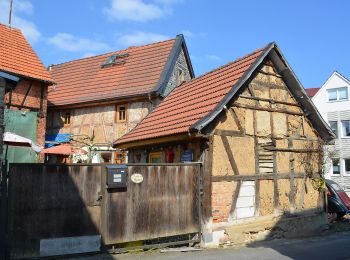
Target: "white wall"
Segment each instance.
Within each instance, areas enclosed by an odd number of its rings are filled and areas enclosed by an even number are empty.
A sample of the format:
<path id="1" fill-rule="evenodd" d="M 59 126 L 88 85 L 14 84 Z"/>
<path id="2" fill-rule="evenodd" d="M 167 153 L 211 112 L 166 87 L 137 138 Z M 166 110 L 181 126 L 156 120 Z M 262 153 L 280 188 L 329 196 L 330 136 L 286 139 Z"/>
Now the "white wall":
<path id="1" fill-rule="evenodd" d="M 350 192 L 350 175 L 345 173 L 345 167 L 344 158 L 349 159 L 350 157 L 350 137 L 342 137 L 342 131 L 341 120 L 350 120 L 350 83 L 347 79 L 337 72 L 334 72 L 312 99 L 312 100 L 319 111 L 321 115 L 326 122 L 333 121 L 338 121 L 338 137 L 335 141 L 335 145 L 333 147 L 328 147 L 327 150 L 331 150 L 335 149 L 337 157 L 340 161 L 340 175 L 332 175 L 333 169 L 331 160 L 328 160 L 328 166 L 326 167 L 325 178 L 332 179 L 342 185 L 349 194 Z M 339 101 L 328 101 L 328 95 L 327 90 L 342 87 L 348 87 L 348 99 Z"/>
<path id="2" fill-rule="evenodd" d="M 328 122 L 327 113 L 330 112 L 350 110 L 350 100 L 336 101 L 328 101 L 328 97 L 327 92 L 328 89 L 344 87 L 348 87 L 348 94 L 350 94 L 349 92 L 350 88 L 350 82 L 347 81 L 342 75 L 337 72 L 334 72 L 331 76 L 325 83 L 312 99 L 312 100 L 318 109 L 325 121 Z"/>

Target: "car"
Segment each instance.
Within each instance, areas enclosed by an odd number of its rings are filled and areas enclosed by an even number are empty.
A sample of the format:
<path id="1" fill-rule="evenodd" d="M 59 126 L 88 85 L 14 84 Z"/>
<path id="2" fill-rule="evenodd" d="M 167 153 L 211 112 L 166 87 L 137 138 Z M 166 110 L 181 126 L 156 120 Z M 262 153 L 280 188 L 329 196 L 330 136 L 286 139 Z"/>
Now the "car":
<path id="1" fill-rule="evenodd" d="M 331 180 L 326 180 L 327 193 L 328 205 L 328 212 L 329 216 L 332 215 L 336 214 L 337 219 L 339 219 L 343 218 L 346 214 L 350 213 L 350 199 L 346 192 L 344 190 L 339 184 Z"/>

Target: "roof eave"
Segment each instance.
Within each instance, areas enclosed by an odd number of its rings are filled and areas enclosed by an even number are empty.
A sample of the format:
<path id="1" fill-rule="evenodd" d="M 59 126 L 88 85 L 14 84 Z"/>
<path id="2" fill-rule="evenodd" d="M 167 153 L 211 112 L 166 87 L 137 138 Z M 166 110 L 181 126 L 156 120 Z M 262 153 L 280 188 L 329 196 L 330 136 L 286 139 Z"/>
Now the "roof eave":
<path id="1" fill-rule="evenodd" d="M 33 80 L 43 82 L 47 84 L 47 85 L 51 85 L 55 84 L 55 82 L 51 80 L 44 79 L 35 77 L 32 77 L 18 73 L 16 73 L 12 71 L 1 69 L 0 70 L 1 71 L 17 77 L 26 79 L 31 80 Z"/>

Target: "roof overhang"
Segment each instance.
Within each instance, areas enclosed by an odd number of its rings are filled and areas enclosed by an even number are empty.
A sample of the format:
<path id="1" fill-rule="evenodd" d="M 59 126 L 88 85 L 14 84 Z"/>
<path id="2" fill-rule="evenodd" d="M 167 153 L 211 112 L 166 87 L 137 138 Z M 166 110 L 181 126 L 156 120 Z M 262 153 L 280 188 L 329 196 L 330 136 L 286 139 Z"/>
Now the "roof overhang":
<path id="1" fill-rule="evenodd" d="M 55 84 L 55 82 L 51 80 L 42 79 L 40 78 L 32 77 L 18 73 L 10 71 L 4 70 L 0 70 L 0 73 L 3 73 L 9 75 L 14 78 L 20 78 L 16 82 L 20 80 L 21 79 L 25 79 L 39 81 L 45 83 L 47 85 L 51 85 Z M 0 77 L 2 77 L 1 74 Z"/>
<path id="2" fill-rule="evenodd" d="M 328 125 L 323 119 L 311 100 L 306 93 L 302 85 L 289 65 L 275 42 L 271 42 L 265 49 L 252 65 L 232 88 L 232 89 L 209 114 L 190 127 L 190 132 L 200 132 L 212 122 L 224 111 L 235 96 L 249 81 L 253 74 L 267 57 L 269 57 L 287 85 L 289 89 L 300 104 L 304 112 L 311 122 L 314 127 L 318 132 L 321 138 L 326 142 L 330 142 L 336 137 Z"/>
<path id="3" fill-rule="evenodd" d="M 164 143 L 179 142 L 184 141 L 188 141 L 196 139 L 201 136 L 185 134 L 177 134 L 179 135 L 174 135 L 161 137 L 157 137 L 150 139 L 141 140 L 137 141 L 127 142 L 119 144 L 115 143 L 113 144 L 113 148 L 126 149 L 138 148 L 145 147 L 152 145 L 156 145 Z"/>

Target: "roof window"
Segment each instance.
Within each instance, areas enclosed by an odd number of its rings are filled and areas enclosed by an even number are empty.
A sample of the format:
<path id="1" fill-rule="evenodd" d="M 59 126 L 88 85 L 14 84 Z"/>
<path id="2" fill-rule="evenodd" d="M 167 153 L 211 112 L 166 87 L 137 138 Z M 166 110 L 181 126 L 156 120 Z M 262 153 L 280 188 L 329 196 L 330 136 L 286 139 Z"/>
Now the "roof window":
<path id="1" fill-rule="evenodd" d="M 106 61 L 101 65 L 102 68 L 111 66 L 119 64 L 124 64 L 125 62 L 125 57 L 129 56 L 129 54 L 127 53 L 123 53 L 119 54 L 114 54 L 108 57 Z"/>

